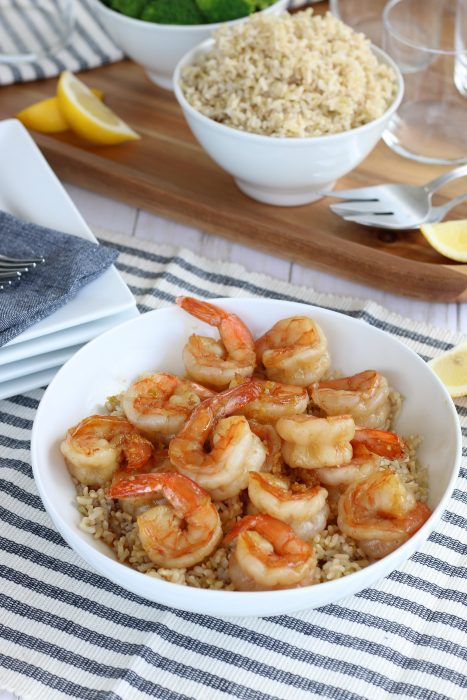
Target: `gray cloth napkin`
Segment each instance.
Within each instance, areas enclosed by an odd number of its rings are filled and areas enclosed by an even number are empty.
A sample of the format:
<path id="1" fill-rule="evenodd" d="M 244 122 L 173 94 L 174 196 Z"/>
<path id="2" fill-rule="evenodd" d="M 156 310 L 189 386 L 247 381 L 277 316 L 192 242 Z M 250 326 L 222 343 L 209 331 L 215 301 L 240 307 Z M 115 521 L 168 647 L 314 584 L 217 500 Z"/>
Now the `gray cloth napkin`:
<path id="1" fill-rule="evenodd" d="M 80 289 L 103 273 L 114 261 L 118 255 L 118 251 L 68 234 L 23 221 L 5 212 L 0 212 L 0 254 L 21 258 L 43 256 L 46 261 L 24 275 L 20 282 L 0 291 L 0 347 L 28 328 L 51 314 L 75 297 Z"/>

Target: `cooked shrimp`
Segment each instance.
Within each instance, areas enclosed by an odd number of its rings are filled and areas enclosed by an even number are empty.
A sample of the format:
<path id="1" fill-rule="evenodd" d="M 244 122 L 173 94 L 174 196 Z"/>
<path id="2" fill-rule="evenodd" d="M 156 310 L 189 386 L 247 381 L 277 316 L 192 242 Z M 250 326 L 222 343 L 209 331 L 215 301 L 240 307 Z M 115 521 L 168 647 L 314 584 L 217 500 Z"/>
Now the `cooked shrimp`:
<path id="1" fill-rule="evenodd" d="M 190 477 L 208 491 L 214 500 L 223 500 L 236 495 L 248 485 L 248 471 L 261 469 L 266 457 L 266 451 L 260 439 L 251 430 L 245 416 L 232 416 L 225 418 L 258 396 L 262 390 L 261 384 L 251 381 L 247 383 L 221 393 L 199 405 L 193 412 L 184 427 L 169 445 L 169 458 L 179 472 Z M 211 450 L 207 453 L 205 446 L 209 438 L 211 442 Z"/>
<path id="2" fill-rule="evenodd" d="M 65 439 L 61 444 L 60 448 L 70 472 L 80 483 L 91 486 L 102 486 L 111 479 L 113 473 L 122 467 L 130 470 L 139 469 L 145 465 L 153 454 L 153 447 L 151 443 L 137 432 L 132 424 L 123 417 L 98 415 L 93 415 L 84 419 L 77 425 L 69 429 Z"/>
<path id="3" fill-rule="evenodd" d="M 128 420 L 143 434 L 154 442 L 161 440 L 168 441 L 182 428 L 191 412 L 201 401 L 214 395 L 212 391 L 194 382 L 182 379 L 172 374 L 161 372 L 140 377 L 132 383 L 122 398 L 122 408 Z"/>
<path id="4" fill-rule="evenodd" d="M 353 447 L 353 454 L 350 462 L 332 467 L 327 467 L 315 469 L 314 472 L 323 486 L 345 488 L 351 483 L 359 479 L 367 476 L 377 470 L 381 464 L 381 457 L 371 452 L 362 444 L 357 443 Z"/>
<path id="5" fill-rule="evenodd" d="M 289 524 L 298 536 L 307 541 L 311 540 L 315 535 L 326 527 L 329 510 L 327 503 L 327 490 L 320 486 L 308 487 L 294 483 L 290 484 L 287 479 L 271 474 L 249 472 L 248 493 L 250 500 L 258 511 L 269 515 Z"/>
<path id="6" fill-rule="evenodd" d="M 370 559 L 379 559 L 393 551 L 412 536 L 430 516 L 431 511 L 424 503 L 416 502 L 413 495 L 408 492 L 397 475 L 389 468 L 374 473 L 350 485 L 339 500 L 338 513 L 338 525 L 343 532 L 359 542 L 359 546 Z"/>
<path id="7" fill-rule="evenodd" d="M 117 483 L 109 489 L 108 494 L 111 498 L 130 498 L 151 494 L 162 494 L 168 503 L 162 505 L 158 505 L 145 511 L 137 517 L 137 521 L 141 543 L 150 560 L 159 566 L 170 568 L 188 568 L 202 561 L 212 553 L 222 539 L 222 530 L 219 515 L 208 494 L 192 480 L 180 474 L 174 473 L 160 473 L 158 474 L 142 474 Z"/>
<path id="8" fill-rule="evenodd" d="M 354 446 L 362 444 L 372 453 L 391 459 L 400 458 L 404 453 L 404 443 L 398 435 L 392 432 L 356 427 L 353 419 L 349 415 L 320 418 L 308 415 L 300 415 L 280 419 L 275 426 L 283 441 L 282 452 L 285 461 L 289 466 L 313 469 L 325 467 L 334 467 L 347 464 L 352 460 Z"/>
<path id="9" fill-rule="evenodd" d="M 312 546 L 297 536 L 292 528 L 284 522 L 265 514 L 259 514 L 245 517 L 237 523 L 224 539 L 225 546 L 236 540 L 235 548 L 230 557 L 229 566 L 229 573 L 237 591 L 260 591 L 290 588 L 307 585 L 313 582 L 313 576 L 316 566 L 316 560 Z"/>
<path id="10" fill-rule="evenodd" d="M 353 419 L 349 416 L 319 418 L 309 415 L 299 415 L 279 419 L 276 428 L 281 438 L 285 441 L 282 446 L 282 454 L 286 463 L 293 468 L 300 468 L 313 469 L 319 467 L 333 466 L 351 461 L 353 452 L 351 442 L 355 434 L 355 425 Z"/>
<path id="11" fill-rule="evenodd" d="M 210 303 L 190 297 L 178 297 L 176 301 L 178 305 L 192 315 L 205 322 L 218 328 L 220 336 L 220 342 L 208 337 L 197 335 L 190 336 L 183 352 L 183 359 L 188 374 L 197 381 L 215 388 L 219 390 L 227 388 L 236 374 L 247 377 L 252 375 L 256 362 L 254 339 L 249 329 L 238 316 Z"/>
<path id="12" fill-rule="evenodd" d="M 257 379 L 255 376 L 255 381 L 263 383 L 263 392 L 259 397 L 248 404 L 238 412 L 245 416 L 261 423 L 274 423 L 281 417 L 305 413 L 308 405 L 308 396 L 306 388 L 272 381 Z M 246 381 L 237 374 L 230 386 L 236 386 Z"/>
<path id="13" fill-rule="evenodd" d="M 327 341 L 322 330 L 312 319 L 302 316 L 293 316 L 279 321 L 266 333 L 256 341 L 257 362 L 264 366 L 268 378 L 274 381 L 295 385 L 306 386 L 322 378 L 330 367 L 330 358 L 327 348 Z"/>
<path id="14" fill-rule="evenodd" d="M 386 378 L 375 370 L 367 370 L 358 374 L 337 379 L 314 382 L 309 389 L 311 400 L 329 416 L 348 414 L 352 416 L 357 424 L 370 428 L 387 428 L 391 409 L 391 404 L 389 398 L 389 387 Z"/>
<path id="15" fill-rule="evenodd" d="M 151 507 L 157 505 L 161 500 L 161 495 L 156 493 L 132 498 L 128 497 L 124 499 L 120 499 L 119 504 L 123 511 L 135 517 Z M 168 448 L 154 449 L 153 457 L 144 465 L 144 473 L 176 472 L 175 468 L 171 463 L 168 457 Z M 113 486 L 122 480 L 128 480 L 128 471 L 120 470 L 113 474 L 112 479 L 111 486 Z"/>
<path id="16" fill-rule="evenodd" d="M 328 504 L 332 515 L 337 516 L 338 501 L 343 492 L 352 483 L 367 476 L 380 468 L 382 460 L 380 456 L 372 453 L 362 444 L 353 444 L 353 456 L 349 463 L 332 467 L 325 467 L 312 470 L 308 470 L 328 491 Z M 301 470 L 303 473 L 307 470 Z"/>
<path id="17" fill-rule="evenodd" d="M 261 471 L 275 473 L 280 472 L 284 463 L 282 456 L 282 442 L 275 428 L 271 425 L 259 423 L 250 419 L 248 422 L 251 430 L 262 442 L 266 450 L 266 456 L 265 461 L 261 467 Z"/>

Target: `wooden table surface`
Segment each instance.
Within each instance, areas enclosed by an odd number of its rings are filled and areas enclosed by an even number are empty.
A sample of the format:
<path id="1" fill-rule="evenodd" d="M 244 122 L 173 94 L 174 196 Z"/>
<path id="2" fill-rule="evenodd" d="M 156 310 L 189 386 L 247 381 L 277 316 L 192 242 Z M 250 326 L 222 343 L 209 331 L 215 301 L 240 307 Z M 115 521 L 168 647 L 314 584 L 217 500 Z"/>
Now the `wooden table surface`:
<path id="1" fill-rule="evenodd" d="M 465 303 L 434 303 L 416 300 L 345 280 L 338 276 L 314 270 L 227 240 L 222 238 L 127 205 L 117 200 L 107 198 L 75 186 L 64 183 L 68 192 L 91 228 L 101 228 L 160 243 L 184 246 L 197 253 L 212 259 L 219 259 L 239 263 L 251 271 L 262 272 L 276 278 L 312 288 L 318 291 L 369 299 L 373 300 L 402 315 L 440 327 L 467 332 L 467 308 Z"/>

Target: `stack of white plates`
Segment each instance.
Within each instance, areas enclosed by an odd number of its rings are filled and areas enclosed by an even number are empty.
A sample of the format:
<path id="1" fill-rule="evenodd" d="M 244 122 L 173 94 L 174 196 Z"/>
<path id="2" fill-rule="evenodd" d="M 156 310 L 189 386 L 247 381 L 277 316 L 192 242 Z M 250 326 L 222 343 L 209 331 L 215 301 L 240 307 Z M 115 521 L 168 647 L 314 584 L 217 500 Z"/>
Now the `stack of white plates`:
<path id="1" fill-rule="evenodd" d="M 48 384 L 61 365 L 85 343 L 108 329 L 138 314 L 134 298 L 113 265 L 98 278 L 83 288 L 67 305 L 27 330 L 0 348 L 0 399 Z M 32 139 L 18 120 L 0 121 L 0 209 L 25 220 L 94 241 L 95 238 Z"/>

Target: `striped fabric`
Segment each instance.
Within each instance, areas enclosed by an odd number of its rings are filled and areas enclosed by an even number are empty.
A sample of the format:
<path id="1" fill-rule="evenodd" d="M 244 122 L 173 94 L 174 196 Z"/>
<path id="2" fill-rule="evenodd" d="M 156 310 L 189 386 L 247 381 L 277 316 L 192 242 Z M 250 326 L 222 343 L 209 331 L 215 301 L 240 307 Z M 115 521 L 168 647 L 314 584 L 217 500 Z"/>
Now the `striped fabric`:
<path id="1" fill-rule="evenodd" d="M 32 477 L 29 453 L 30 431 L 42 389 L 0 402 L 1 437 L 0 504 L 0 687 L 33 700 L 67 698 L 102 700 L 157 698 L 164 700 L 253 700 L 331 698 L 337 700 L 378 699 L 393 697 L 426 700 L 455 700 L 467 697 L 467 509 L 467 472 L 465 465 L 445 515 L 427 543 L 407 563 L 373 588 L 318 610 L 264 619 L 221 619 L 179 611 L 144 601 L 93 572 L 62 540 L 44 510 Z M 350 314 L 391 333 L 426 358 L 451 347 L 461 337 L 392 315 L 376 304 L 328 296 L 243 270 L 240 266 L 205 260 L 187 251 L 163 247 L 121 236 L 105 234 L 100 238 L 120 250 L 118 266 L 137 299 L 142 313 L 172 303 L 176 294 L 185 293 L 208 297 L 225 296 L 278 298 L 308 302 Z M 467 429 L 467 401 L 456 402 L 465 434 Z"/>
<path id="2" fill-rule="evenodd" d="M 67 46 L 53 55 L 33 62 L 10 64 L 0 62 L 0 86 L 18 82 L 32 81 L 56 76 L 62 71 L 67 69 L 76 72 L 93 68 L 123 59 L 123 54 L 110 39 L 97 20 L 87 0 L 73 0 L 74 15 L 75 19 L 74 28 Z M 0 53 L 28 53 L 28 47 L 33 46 L 38 52 L 50 43 L 50 38 L 58 35 L 57 21 L 49 13 L 40 11 L 42 3 L 38 0 L 27 4 L 37 5 L 37 11 L 26 12 L 22 5 L 22 0 L 0 0 Z M 60 7 L 62 0 L 48 0 L 52 6 Z"/>

